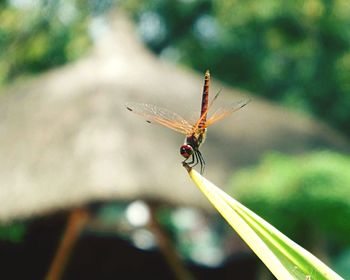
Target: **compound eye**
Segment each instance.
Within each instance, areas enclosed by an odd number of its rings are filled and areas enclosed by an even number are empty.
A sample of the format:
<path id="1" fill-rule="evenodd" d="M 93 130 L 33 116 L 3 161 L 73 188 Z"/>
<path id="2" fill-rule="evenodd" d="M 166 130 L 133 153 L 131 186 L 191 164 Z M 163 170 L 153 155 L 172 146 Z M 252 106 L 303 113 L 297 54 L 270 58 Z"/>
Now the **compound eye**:
<path id="1" fill-rule="evenodd" d="M 180 153 L 183 157 L 187 159 L 188 158 L 193 154 L 193 150 L 192 146 L 191 146 L 187 144 L 183 145 L 180 148 Z"/>

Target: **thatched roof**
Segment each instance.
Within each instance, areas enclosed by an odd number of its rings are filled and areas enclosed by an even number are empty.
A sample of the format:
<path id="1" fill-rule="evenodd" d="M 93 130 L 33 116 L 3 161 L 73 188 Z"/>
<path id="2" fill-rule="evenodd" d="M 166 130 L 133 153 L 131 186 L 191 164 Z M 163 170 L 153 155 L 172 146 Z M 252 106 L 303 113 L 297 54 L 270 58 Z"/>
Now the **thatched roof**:
<path id="1" fill-rule="evenodd" d="M 4 221 L 36 215 L 101 199 L 127 200 L 141 198 L 149 198 L 175 204 L 184 204 L 211 208 L 192 184 L 180 163 L 182 159 L 178 152 L 183 136 L 169 130 L 148 124 L 125 109 L 124 104 L 129 101 L 137 101 L 153 103 L 184 113 L 199 106 L 202 83 L 202 74 L 170 65 L 160 60 L 148 52 L 137 39 L 132 26 L 124 17 L 117 15 L 110 29 L 87 56 L 77 62 L 49 72 L 34 79 L 11 86 L 2 93 L 0 101 L 0 220 Z M 347 149 L 348 144 L 328 128 L 316 122 L 254 97 L 252 102 L 229 119 L 211 128 L 202 150 L 207 162 L 206 176 L 218 184 L 225 184 L 235 169 L 257 162 L 262 155 L 272 149 L 290 153 L 297 153 L 319 148 Z M 214 80 L 212 92 L 222 89 L 222 103 L 235 101 L 249 96 L 233 90 L 215 81 L 215 69 L 211 69 Z"/>

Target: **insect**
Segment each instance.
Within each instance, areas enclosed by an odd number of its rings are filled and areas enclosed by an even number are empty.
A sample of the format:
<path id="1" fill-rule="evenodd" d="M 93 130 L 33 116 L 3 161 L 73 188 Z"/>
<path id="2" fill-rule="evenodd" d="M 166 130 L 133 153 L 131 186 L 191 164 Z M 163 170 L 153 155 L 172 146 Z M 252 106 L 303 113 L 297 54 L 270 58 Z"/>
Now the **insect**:
<path id="1" fill-rule="evenodd" d="M 200 115 L 198 120 L 193 124 L 192 124 L 179 115 L 164 108 L 160 108 L 155 105 L 140 103 L 130 103 L 126 104 L 126 108 L 130 111 L 142 116 L 146 118 L 147 122 L 151 123 L 154 122 L 162 125 L 186 135 L 185 142 L 180 148 L 180 153 L 185 159 L 182 163 L 192 167 L 193 167 L 200 163 L 201 174 L 203 174 L 205 166 L 205 161 L 199 149 L 201 145 L 205 140 L 207 127 L 225 118 L 246 105 L 251 101 L 249 99 L 236 102 L 227 107 L 222 107 L 218 109 L 208 118 L 208 111 L 218 96 L 220 92 L 216 94 L 209 104 L 210 73 L 208 69 L 205 73 Z"/>

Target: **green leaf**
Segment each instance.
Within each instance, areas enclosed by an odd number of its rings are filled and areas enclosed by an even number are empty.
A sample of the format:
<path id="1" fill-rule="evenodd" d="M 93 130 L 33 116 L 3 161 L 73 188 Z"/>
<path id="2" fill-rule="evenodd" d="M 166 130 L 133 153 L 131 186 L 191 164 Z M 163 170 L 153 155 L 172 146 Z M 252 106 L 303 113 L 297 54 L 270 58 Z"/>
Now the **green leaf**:
<path id="1" fill-rule="evenodd" d="M 201 191 L 224 218 L 263 262 L 274 275 L 278 279 L 306 279 L 310 280 L 315 279 L 319 280 L 326 279 L 330 279 L 334 280 L 343 278 L 341 277 L 309 252 L 294 242 L 253 212 L 224 192 L 194 170 L 185 166 L 187 169 L 191 178 Z"/>

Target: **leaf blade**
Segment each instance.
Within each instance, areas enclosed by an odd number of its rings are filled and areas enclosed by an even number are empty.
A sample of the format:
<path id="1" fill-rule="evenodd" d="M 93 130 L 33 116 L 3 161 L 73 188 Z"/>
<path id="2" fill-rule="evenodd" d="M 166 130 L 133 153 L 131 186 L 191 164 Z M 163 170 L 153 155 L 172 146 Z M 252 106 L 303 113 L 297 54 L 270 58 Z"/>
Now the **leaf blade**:
<path id="1" fill-rule="evenodd" d="M 201 191 L 218 211 L 247 244 L 263 262 L 274 275 L 278 279 L 310 279 L 341 280 L 342 278 L 322 262 L 306 250 L 279 231 L 263 219 L 223 191 L 198 173 L 192 169 L 188 169 L 190 177 Z"/>

